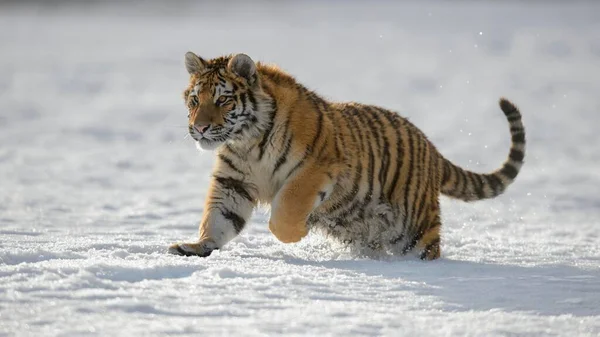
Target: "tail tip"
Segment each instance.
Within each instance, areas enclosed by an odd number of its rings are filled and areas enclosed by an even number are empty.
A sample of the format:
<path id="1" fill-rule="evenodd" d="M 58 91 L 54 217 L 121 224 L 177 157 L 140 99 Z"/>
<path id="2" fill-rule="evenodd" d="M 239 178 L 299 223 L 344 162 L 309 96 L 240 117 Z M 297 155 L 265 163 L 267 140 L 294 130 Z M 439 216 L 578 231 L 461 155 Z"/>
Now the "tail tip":
<path id="1" fill-rule="evenodd" d="M 499 99 L 499 103 L 501 110 L 505 113 L 503 114 L 508 115 L 515 112 L 516 110 L 518 113 L 518 109 L 514 104 L 504 97 L 502 97 Z"/>

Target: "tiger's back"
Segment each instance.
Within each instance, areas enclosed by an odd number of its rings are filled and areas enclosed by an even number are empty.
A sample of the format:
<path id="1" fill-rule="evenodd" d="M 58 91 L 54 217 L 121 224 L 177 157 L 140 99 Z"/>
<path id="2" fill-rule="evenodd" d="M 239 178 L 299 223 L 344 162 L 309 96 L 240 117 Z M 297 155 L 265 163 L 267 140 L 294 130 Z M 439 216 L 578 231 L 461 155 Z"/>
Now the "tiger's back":
<path id="1" fill-rule="evenodd" d="M 351 103 L 328 102 L 276 67 L 254 63 L 244 54 L 236 61 L 237 56 L 204 61 L 199 72 L 190 71 L 197 92 L 206 91 L 203 95 L 219 106 L 219 101 L 229 102 L 222 111 L 223 129 L 233 116 L 248 116 L 240 122 L 233 121 L 230 130 L 239 130 L 217 147 L 217 160 L 200 230 L 201 240 L 197 243 L 173 245 L 170 252 L 186 255 L 205 255 L 238 235 L 255 206 L 260 202 L 272 205 L 269 227 L 274 235 L 283 242 L 298 242 L 312 228 L 344 242 L 352 242 L 371 249 L 404 254 L 416 248 L 423 259 L 434 259 L 440 256 L 440 193 L 468 201 L 493 197 L 503 192 L 516 176 L 523 162 L 525 138 L 520 112 L 504 98 L 499 104 L 510 122 L 513 145 L 507 162 L 498 170 L 489 174 L 479 174 L 463 170 L 446 160 L 420 130 L 401 116 L 380 107 Z M 190 116 L 190 131 L 194 140 L 208 142 L 197 133 L 197 120 L 208 120 L 199 107 Z M 206 86 L 193 78 L 208 77 L 209 72 L 215 78 Z M 223 92 L 232 92 L 231 96 L 222 100 Z"/>

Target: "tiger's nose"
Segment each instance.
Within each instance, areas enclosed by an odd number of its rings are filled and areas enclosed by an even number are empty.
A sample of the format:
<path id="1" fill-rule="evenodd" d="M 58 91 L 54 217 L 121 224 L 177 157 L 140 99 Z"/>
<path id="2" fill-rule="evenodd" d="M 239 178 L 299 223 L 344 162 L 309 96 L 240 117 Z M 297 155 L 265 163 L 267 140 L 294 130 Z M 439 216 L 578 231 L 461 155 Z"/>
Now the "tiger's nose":
<path id="1" fill-rule="evenodd" d="M 208 130 L 210 126 L 210 124 L 200 125 L 202 124 L 197 124 L 193 126 L 196 130 L 197 131 L 202 134 Z"/>

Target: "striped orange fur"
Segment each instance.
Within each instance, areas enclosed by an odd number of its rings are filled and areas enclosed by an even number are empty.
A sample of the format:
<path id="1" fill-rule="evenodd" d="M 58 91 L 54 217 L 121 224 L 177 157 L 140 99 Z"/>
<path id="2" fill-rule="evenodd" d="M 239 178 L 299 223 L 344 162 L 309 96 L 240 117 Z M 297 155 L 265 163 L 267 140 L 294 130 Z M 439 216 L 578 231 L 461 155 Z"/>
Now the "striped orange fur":
<path id="1" fill-rule="evenodd" d="M 257 63 L 244 54 L 205 60 L 190 52 L 185 57 L 190 83 L 183 95 L 189 110 L 189 132 L 200 148 L 216 150 L 217 158 L 200 228 L 199 242 L 174 244 L 168 249 L 173 254 L 205 256 L 222 247 L 242 231 L 254 208 L 260 203 L 271 205 L 270 231 L 281 241 L 287 243 L 300 241 L 312 229 L 334 238 L 372 249 L 401 254 L 416 250 L 422 259 L 437 259 L 440 255 L 440 194 L 467 201 L 491 198 L 503 193 L 508 185 L 514 181 L 523 163 L 525 148 L 525 133 L 519 110 L 506 99 L 500 99 L 500 107 L 509 122 L 512 144 L 507 160 L 500 169 L 488 174 L 479 174 L 462 169 L 444 158 L 422 132 L 407 120 L 395 113 L 380 107 L 355 103 L 338 103 L 328 101 L 306 88 L 276 66 Z"/>

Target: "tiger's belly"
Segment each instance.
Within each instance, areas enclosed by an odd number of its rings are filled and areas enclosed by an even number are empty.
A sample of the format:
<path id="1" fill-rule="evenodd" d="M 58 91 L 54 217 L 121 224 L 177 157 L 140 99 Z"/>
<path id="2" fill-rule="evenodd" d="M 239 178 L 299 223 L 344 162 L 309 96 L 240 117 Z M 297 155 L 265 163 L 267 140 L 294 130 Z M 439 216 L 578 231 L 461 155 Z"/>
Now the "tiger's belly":
<path id="1" fill-rule="evenodd" d="M 402 241 L 403 225 L 400 212 L 396 210 L 388 203 L 375 201 L 367 205 L 344 211 L 340 211 L 317 208 L 308 218 L 307 224 L 310 229 L 340 242 L 378 250 L 391 247 L 396 245 Z"/>

